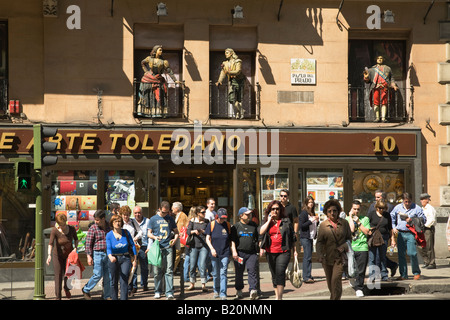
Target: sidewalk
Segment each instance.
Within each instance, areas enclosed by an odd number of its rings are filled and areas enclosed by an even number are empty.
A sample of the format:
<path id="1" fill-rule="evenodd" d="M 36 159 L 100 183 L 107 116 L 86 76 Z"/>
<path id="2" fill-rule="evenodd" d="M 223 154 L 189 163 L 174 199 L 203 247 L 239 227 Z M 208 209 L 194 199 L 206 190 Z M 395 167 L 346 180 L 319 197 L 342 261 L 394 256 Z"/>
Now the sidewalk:
<path id="1" fill-rule="evenodd" d="M 369 299 L 375 295 L 387 295 L 418 294 L 422 295 L 443 294 L 450 299 L 450 259 L 440 259 L 436 269 L 422 269 L 422 275 L 420 280 L 412 280 L 412 271 L 409 267 L 409 279 L 401 281 L 381 282 L 378 290 L 368 291 L 363 299 Z M 297 300 L 308 299 L 329 300 L 329 294 L 323 270 L 320 264 L 314 262 L 312 274 L 316 282 L 312 284 L 303 283 L 301 287 L 297 289 L 287 279 L 283 300 Z M 0 283 L 0 299 L 19 300 L 33 300 L 34 290 L 34 282 L 16 282 L 11 286 L 11 282 Z M 261 264 L 261 270 L 260 274 L 261 282 L 262 300 L 273 300 L 275 297 L 267 264 Z M 213 300 L 212 281 L 207 282 L 208 293 L 202 293 L 200 289 L 184 292 L 184 300 Z M 137 293 L 129 300 L 154 300 L 154 291 L 153 278 L 149 278 L 149 291 L 145 292 L 139 287 Z M 229 279 L 228 284 L 228 300 L 233 300 L 236 292 L 234 288 L 234 266 L 230 263 L 228 270 Z M 361 299 L 356 297 L 353 289 L 348 280 L 343 280 L 343 299 Z M 45 287 L 46 300 L 55 300 L 53 280 L 45 280 Z M 180 290 L 180 276 L 174 276 L 175 299 L 183 300 Z M 71 290 L 72 300 L 84 300 L 81 288 L 75 288 Z M 101 283 L 91 292 L 93 300 L 101 300 Z M 87 267 L 83 274 L 83 278 L 80 282 L 82 288 L 92 274 Z M 243 291 L 245 300 L 249 300 L 248 286 L 246 285 Z M 166 300 L 163 294 L 160 300 Z M 201 287 L 200 281 L 196 286 Z M 394 278 L 399 277 L 398 272 Z M 185 287 L 189 286 L 185 282 Z M 63 300 L 68 300 L 64 296 Z"/>

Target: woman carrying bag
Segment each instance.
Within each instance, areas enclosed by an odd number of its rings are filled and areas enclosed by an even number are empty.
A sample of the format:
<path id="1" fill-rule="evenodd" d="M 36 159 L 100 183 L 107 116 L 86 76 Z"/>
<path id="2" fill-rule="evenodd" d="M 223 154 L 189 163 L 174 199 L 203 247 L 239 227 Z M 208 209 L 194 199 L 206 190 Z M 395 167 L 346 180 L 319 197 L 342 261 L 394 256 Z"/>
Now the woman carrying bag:
<path id="1" fill-rule="evenodd" d="M 260 235 L 262 235 L 261 248 L 265 250 L 266 252 L 267 259 L 272 276 L 272 281 L 275 292 L 276 300 L 282 300 L 282 298 L 286 281 L 286 270 L 290 261 L 291 255 L 291 249 L 294 248 L 294 255 L 297 256 L 297 252 L 294 245 L 295 239 L 293 226 L 288 217 L 285 215 L 284 208 L 280 201 L 274 199 L 268 206 L 265 213 L 265 220 L 260 229 Z"/>

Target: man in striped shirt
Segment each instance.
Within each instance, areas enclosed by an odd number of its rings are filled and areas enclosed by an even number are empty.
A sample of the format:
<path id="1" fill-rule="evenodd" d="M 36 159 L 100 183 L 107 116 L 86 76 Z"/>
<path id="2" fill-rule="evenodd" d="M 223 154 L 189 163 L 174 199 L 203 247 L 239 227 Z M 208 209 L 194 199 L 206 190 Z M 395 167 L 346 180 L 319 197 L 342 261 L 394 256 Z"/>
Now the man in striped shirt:
<path id="1" fill-rule="evenodd" d="M 95 223 L 89 228 L 86 239 L 85 249 L 88 265 L 93 266 L 93 274 L 92 276 L 82 290 L 85 299 L 90 300 L 91 296 L 90 291 L 94 289 L 98 282 L 103 278 L 103 298 L 107 300 L 111 299 L 111 290 L 110 275 L 108 267 L 108 257 L 106 253 L 106 234 L 110 231 L 106 218 L 105 212 L 102 210 L 97 210 L 94 214 Z"/>

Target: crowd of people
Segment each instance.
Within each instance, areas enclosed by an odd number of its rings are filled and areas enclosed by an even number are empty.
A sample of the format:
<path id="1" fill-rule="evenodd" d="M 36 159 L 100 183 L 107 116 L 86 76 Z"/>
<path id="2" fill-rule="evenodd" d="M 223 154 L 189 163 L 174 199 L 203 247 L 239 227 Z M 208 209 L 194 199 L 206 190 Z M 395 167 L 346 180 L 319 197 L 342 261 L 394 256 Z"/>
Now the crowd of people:
<path id="1" fill-rule="evenodd" d="M 410 193 L 403 193 L 401 203 L 395 206 L 388 203 L 382 190 L 375 191 L 375 201 L 365 214 L 361 214 L 361 203 L 355 199 L 348 214 L 344 213 L 339 201 L 332 199 L 326 202 L 323 209 L 326 219 L 321 223 L 316 213 L 314 197 L 306 197 L 298 214 L 294 205 L 289 202 L 289 190 L 281 190 L 279 200 L 274 200 L 266 206 L 261 223 L 256 211 L 242 206 L 236 213 L 236 222 L 232 225 L 229 220 L 229 214 L 225 208 L 216 209 L 215 199 L 209 198 L 205 206 L 192 206 L 187 216 L 183 211 L 183 205 L 179 202 L 162 201 L 154 215 L 148 218 L 143 215 L 141 207 L 119 206 L 115 203 L 111 207 L 111 216 L 107 217 L 104 210 L 96 210 L 94 217 L 95 221 L 88 230 L 85 249 L 88 265 L 93 266 L 93 274 L 82 290 L 85 299 L 92 299 L 91 292 L 102 279 L 103 299 L 126 300 L 138 291 L 138 265 L 140 269 L 140 286 L 143 291 L 149 291 L 148 283 L 150 274 L 154 276 L 154 299 L 160 299 L 163 293 L 167 300 L 174 300 L 174 274 L 182 263 L 183 270 L 180 274 L 186 284 L 186 291 L 195 291 L 199 276 L 201 285 L 200 292 L 213 291 L 214 298 L 227 300 L 228 266 L 231 260 L 234 264 L 236 299 L 244 298 L 244 272 L 247 271 L 248 295 L 252 301 L 261 297 L 259 270 L 260 255 L 265 254 L 271 275 L 275 299 L 282 300 L 287 278 L 286 272 L 293 257 L 297 258 L 299 251 L 303 251 L 302 271 L 303 283 L 314 283 L 312 260 L 314 241 L 318 260 L 322 264 L 331 299 L 338 300 L 342 294 L 342 280 L 348 277 L 348 251 L 353 252 L 355 273 L 349 278 L 358 298 L 364 296 L 367 265 L 369 270 L 368 281 L 391 281 L 398 268 L 400 275 L 399 280 L 408 278 L 406 253 L 409 257 L 415 280 L 421 278 L 417 255 L 415 230 L 421 229 L 427 240 L 421 251 L 427 268 L 435 268 L 433 242 L 436 210 L 429 204 L 431 198 L 427 193 L 420 196 L 422 207 L 413 203 Z M 58 215 L 50 237 L 48 265 L 52 259 L 55 270 L 55 291 L 57 299 L 61 299 L 62 288 L 70 299 L 70 294 L 64 274 L 66 260 L 78 241 L 75 229 L 67 224 L 64 215 Z M 160 265 L 149 265 L 147 253 L 156 240 L 159 245 L 161 260 Z M 389 259 L 387 252 L 396 245 L 398 249 L 398 263 Z M 212 288 L 206 286 L 212 279 Z"/>

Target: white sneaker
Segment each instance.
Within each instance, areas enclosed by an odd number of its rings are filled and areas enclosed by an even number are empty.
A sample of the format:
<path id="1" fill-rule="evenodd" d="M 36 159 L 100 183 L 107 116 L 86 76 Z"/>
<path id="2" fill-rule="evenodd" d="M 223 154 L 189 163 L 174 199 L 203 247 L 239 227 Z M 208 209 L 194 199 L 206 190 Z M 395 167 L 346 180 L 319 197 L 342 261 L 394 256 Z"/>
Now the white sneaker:
<path id="1" fill-rule="evenodd" d="M 155 299 L 160 299 L 161 297 L 160 293 L 156 292 L 154 296 Z"/>
<path id="2" fill-rule="evenodd" d="M 167 298 L 167 300 L 174 300 L 174 296 L 172 295 L 168 295 Z"/>
<path id="3" fill-rule="evenodd" d="M 361 290 L 356 290 L 356 296 L 359 297 L 364 297 L 363 291 Z"/>
<path id="4" fill-rule="evenodd" d="M 258 294 L 257 290 L 251 290 L 250 295 L 250 299 L 252 300 L 256 300 L 258 296 Z"/>

